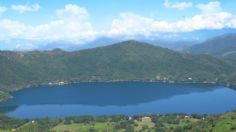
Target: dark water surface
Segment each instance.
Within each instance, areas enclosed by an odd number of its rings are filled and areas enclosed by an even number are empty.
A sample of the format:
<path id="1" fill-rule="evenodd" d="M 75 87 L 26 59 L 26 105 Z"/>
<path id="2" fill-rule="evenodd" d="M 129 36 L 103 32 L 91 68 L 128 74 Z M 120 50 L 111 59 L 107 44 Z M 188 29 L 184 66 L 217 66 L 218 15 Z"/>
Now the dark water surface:
<path id="1" fill-rule="evenodd" d="M 13 93 L 14 98 L 11 99 L 4 103 L 0 104 L 0 111 L 10 116 L 22 118 L 60 117 L 75 115 L 100 115 L 123 114 L 130 115 L 148 113 L 182 113 L 215 114 L 232 110 L 236 108 L 236 91 L 222 86 L 215 86 L 203 84 L 176 84 L 156 83 L 134 82 L 120 82 L 118 83 L 88 83 L 72 84 L 60 86 L 44 86 L 36 88 L 24 89 Z"/>

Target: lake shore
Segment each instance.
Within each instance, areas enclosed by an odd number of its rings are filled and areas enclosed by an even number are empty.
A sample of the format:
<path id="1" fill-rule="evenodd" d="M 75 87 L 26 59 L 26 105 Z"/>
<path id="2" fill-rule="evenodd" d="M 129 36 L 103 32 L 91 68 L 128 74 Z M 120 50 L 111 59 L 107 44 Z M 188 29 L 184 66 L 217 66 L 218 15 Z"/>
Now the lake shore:
<path id="1" fill-rule="evenodd" d="M 86 114 L 97 115 L 104 115 L 102 114 L 110 115 L 120 113 L 131 115 L 148 112 L 157 113 L 168 113 L 181 112 L 191 114 L 191 113 L 204 114 L 216 114 L 234 109 L 236 105 L 232 100 L 236 100 L 236 92 L 232 89 L 211 84 L 205 84 L 175 83 L 146 82 L 142 82 L 89 82 L 69 84 L 63 83 L 63 85 L 46 85 L 18 91 L 12 94 L 14 98 L 2 103 L 2 107 L 5 111 L 7 113 L 16 117 L 28 118 L 41 117 L 62 117 L 70 115 L 82 115 Z M 215 100 L 217 100 L 221 98 L 221 102 L 215 105 Z M 48 114 L 40 114 L 40 111 L 47 111 Z M 229 95 L 229 97 L 225 99 L 222 98 Z M 29 115 L 27 111 L 32 111 Z M 16 106 L 14 109 L 10 106 Z"/>
<path id="2" fill-rule="evenodd" d="M 228 112 L 220 114 L 214 115 L 199 115 L 193 114 L 191 115 L 178 113 L 172 114 L 149 114 L 130 116 L 123 115 L 101 116 L 92 116 L 88 115 L 82 116 L 74 116 L 62 118 L 56 118 L 30 119 L 32 120 L 24 119 L 18 119 L 6 116 L 0 114 L 0 131 L 16 131 L 20 132 L 29 131 L 39 132 L 46 131 L 111 131 L 115 130 L 124 131 L 131 131 L 129 132 L 136 131 L 200 131 L 198 130 L 205 131 L 232 131 L 236 130 L 236 111 L 231 111 L 233 112 Z"/>
<path id="3" fill-rule="evenodd" d="M 142 80 L 113 80 L 111 81 L 80 81 L 76 82 L 62 81 L 55 81 L 42 83 L 36 84 L 30 84 L 22 86 L 16 87 L 13 88 L 13 90 L 4 92 L 6 91 L 5 90 L 1 91 L 0 89 L 0 103 L 7 101 L 9 99 L 14 98 L 11 93 L 13 93 L 13 92 L 28 88 L 36 88 L 40 86 L 56 86 L 72 84 L 87 83 L 106 83 L 123 82 L 141 82 L 158 83 L 176 84 L 205 84 L 221 86 L 230 87 L 228 88 L 236 89 L 236 87 L 235 85 L 231 85 L 227 83 L 208 82 L 201 82 L 183 81 L 174 81 L 176 82 L 170 81 L 164 81 L 148 80 L 150 81 Z"/>

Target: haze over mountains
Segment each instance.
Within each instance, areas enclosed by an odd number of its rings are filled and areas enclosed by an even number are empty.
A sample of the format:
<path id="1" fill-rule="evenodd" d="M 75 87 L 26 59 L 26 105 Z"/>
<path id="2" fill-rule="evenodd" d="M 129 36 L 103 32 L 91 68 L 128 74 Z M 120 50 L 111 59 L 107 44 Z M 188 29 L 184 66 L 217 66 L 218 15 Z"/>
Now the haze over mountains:
<path id="1" fill-rule="evenodd" d="M 191 32 L 186 32 L 174 34 L 175 33 L 163 33 L 159 35 L 155 36 L 120 36 L 114 37 L 102 36 L 92 41 L 81 44 L 70 43 L 61 41 L 49 43 L 35 49 L 44 50 L 51 50 L 55 48 L 60 48 L 64 50 L 71 51 L 73 51 L 83 49 L 92 48 L 109 45 L 120 42 L 130 40 L 135 40 L 148 43 L 166 48 L 172 49 L 175 50 L 183 50 L 194 45 L 201 43 L 213 37 L 220 36 L 226 34 L 232 33 L 236 33 L 236 29 L 225 29 L 213 30 L 209 30 L 205 29 L 207 30 L 199 30 Z"/>
<path id="2" fill-rule="evenodd" d="M 206 54 L 211 55 L 217 57 L 231 59 L 236 59 L 236 30 L 232 29 L 225 29 L 223 30 L 205 30 L 197 31 L 189 33 L 178 33 L 178 34 L 175 39 L 171 38 L 172 39 L 153 37 L 154 38 L 140 36 L 136 38 L 135 36 L 134 39 L 135 40 L 151 44 L 177 51 L 193 53 L 194 54 Z M 79 45 L 71 43 L 63 42 L 56 42 L 47 44 L 37 49 L 40 50 L 52 50 L 56 48 L 59 48 L 68 51 L 73 51 L 91 48 L 97 48 L 95 47 L 105 46 L 124 41 L 127 41 L 128 38 L 117 38 L 101 37 L 85 44 Z M 184 40 L 184 36 L 187 37 L 189 38 L 185 39 Z M 198 38 L 203 38 L 200 40 L 196 38 Z M 195 38 L 195 40 L 193 36 L 197 37 Z"/>
<path id="3" fill-rule="evenodd" d="M 120 42 L 130 40 L 135 40 L 148 43 L 170 49 L 175 50 L 181 51 L 187 48 L 204 42 L 205 41 L 214 37 L 220 36 L 226 34 L 231 34 L 236 33 L 236 29 L 218 29 L 212 30 L 214 29 L 209 30 L 205 29 L 206 30 L 198 30 L 191 32 L 170 33 L 162 33 L 157 35 L 151 36 L 118 36 L 114 37 L 108 36 L 102 36 L 98 37 L 91 41 L 81 43 L 77 43 L 64 41 L 57 41 L 38 43 L 33 42 L 35 41 L 17 40 L 13 40 L 9 42 L 2 42 L 1 40 L 2 45 L 0 45 L 0 49 L 3 50 L 26 51 L 35 50 L 52 50 L 56 48 L 59 48 L 68 51 L 74 51 L 83 49 L 92 48 L 109 45 Z M 13 47 L 10 49 L 6 49 L 5 50 L 4 45 L 11 45 L 11 43 L 16 44 L 20 44 L 22 45 L 17 47 Z"/>

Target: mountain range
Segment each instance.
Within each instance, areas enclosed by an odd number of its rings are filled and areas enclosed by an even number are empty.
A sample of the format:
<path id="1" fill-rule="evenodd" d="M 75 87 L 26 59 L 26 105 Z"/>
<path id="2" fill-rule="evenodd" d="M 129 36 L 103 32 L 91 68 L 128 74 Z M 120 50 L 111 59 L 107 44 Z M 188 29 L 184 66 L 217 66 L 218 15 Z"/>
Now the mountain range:
<path id="1" fill-rule="evenodd" d="M 71 42 L 59 40 L 55 41 L 48 42 L 44 41 L 38 41 L 36 42 L 32 40 L 21 40 L 17 39 L 6 41 L 8 42 L 2 41 L 0 40 L 1 46 L 0 44 L 0 49 L 4 50 L 23 51 L 39 50 L 42 51 L 48 50 L 52 50 L 56 48 L 60 48 L 66 51 L 75 51 L 89 48 L 93 48 L 110 45 L 116 43 L 125 41 L 130 40 L 135 40 L 148 43 L 151 44 L 174 50 L 181 51 L 189 47 L 196 45 L 216 36 L 220 36 L 226 34 L 232 33 L 236 33 L 236 29 L 225 28 L 223 29 L 217 29 L 213 30 L 213 29 L 198 30 L 191 32 L 169 33 L 161 33 L 151 36 L 137 35 L 139 36 L 106 36 L 102 35 L 88 41 L 83 42 Z M 17 47 L 13 46 L 17 44 Z"/>
<path id="2" fill-rule="evenodd" d="M 76 82 L 107 81 L 153 81 L 176 82 L 207 83 L 217 83 L 231 86 L 235 86 L 235 80 L 236 74 L 232 71 L 236 71 L 236 65 L 234 61 L 231 61 L 219 59 L 206 55 L 193 55 L 186 53 L 182 53 L 141 42 L 131 40 L 107 46 L 88 49 L 70 52 L 59 49 L 55 49 L 51 51 L 35 51 L 23 52 L 1 51 L 0 54 L 0 92 L 2 91 L 7 93 L 14 90 L 25 87 L 35 86 L 43 84 L 57 83 L 61 82 L 66 83 Z"/>
<path id="3" fill-rule="evenodd" d="M 231 59 L 235 59 L 236 61 L 236 34 L 227 34 L 219 36 L 209 39 L 206 41 L 197 45 L 195 45 L 191 47 L 187 48 L 187 51 L 191 52 L 189 53 L 200 54 L 207 54 L 218 57 L 223 58 Z"/>

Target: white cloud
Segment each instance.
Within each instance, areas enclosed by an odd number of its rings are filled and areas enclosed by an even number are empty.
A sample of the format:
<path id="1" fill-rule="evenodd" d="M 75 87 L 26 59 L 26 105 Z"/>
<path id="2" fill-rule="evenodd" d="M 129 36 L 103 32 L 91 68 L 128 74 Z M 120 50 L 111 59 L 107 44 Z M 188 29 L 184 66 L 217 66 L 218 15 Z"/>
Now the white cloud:
<path id="1" fill-rule="evenodd" d="M 203 13 L 212 13 L 219 12 L 223 9 L 221 7 L 221 3 L 218 1 L 212 1 L 214 2 L 210 2 L 205 4 L 198 4 L 196 7 L 200 9 Z"/>
<path id="2" fill-rule="evenodd" d="M 115 18 L 112 22 L 111 29 L 111 31 L 109 31 L 110 36 L 111 35 L 118 35 L 122 34 L 127 35 L 139 34 L 148 35 L 151 29 L 151 24 L 155 22 L 154 21 L 153 19 L 144 17 L 137 14 L 131 13 L 121 13 L 120 16 L 120 18 L 116 19 Z"/>
<path id="3" fill-rule="evenodd" d="M 7 11 L 7 8 L 6 7 L 0 6 L 0 14 L 1 14 Z"/>
<path id="4" fill-rule="evenodd" d="M 76 43 L 81 43 L 86 41 L 91 40 L 96 36 L 96 33 L 93 28 L 87 17 L 88 15 L 87 10 L 76 5 L 72 5 L 70 4 L 65 6 L 65 8 L 61 9 L 56 12 L 57 16 L 58 11 L 62 11 L 63 12 L 61 16 L 56 19 L 45 24 L 35 25 L 29 25 L 13 20 L 8 19 L 4 19 L 0 20 L 0 32 L 3 32 L 4 34 L 0 36 L 0 39 L 20 39 L 32 41 L 44 41 L 48 42 L 57 41 L 64 41 Z"/>
<path id="5" fill-rule="evenodd" d="M 89 20 L 90 15 L 87 9 L 74 4 L 67 4 L 64 8 L 56 10 L 55 13 L 54 19 L 47 23 L 36 25 L 31 25 L 20 22 L 15 20 L 9 19 L 0 19 L 0 41 L 13 40 L 23 40 L 22 42 L 16 43 L 18 48 L 27 48 L 25 49 L 35 48 L 29 44 L 25 44 L 26 42 L 39 44 L 43 42 L 48 43 L 58 41 L 68 42 L 78 44 L 83 44 L 86 42 L 91 41 L 97 37 L 106 35 L 114 37 L 119 36 L 130 37 L 139 35 L 142 36 L 154 36 L 162 34 L 169 33 L 174 34 L 180 32 L 190 32 L 195 30 L 208 29 L 235 28 L 236 28 L 236 16 L 228 12 L 224 12 L 221 8 L 220 3 L 216 2 L 209 2 L 211 3 L 197 5 L 202 12 L 191 17 L 185 18 L 181 20 L 174 22 L 162 21 L 152 18 L 133 13 L 121 13 L 120 16 L 112 21 L 110 29 L 103 31 L 97 32 L 93 27 Z"/>
<path id="6" fill-rule="evenodd" d="M 36 46 L 30 43 L 25 43 L 27 44 L 16 44 L 15 49 L 19 51 L 20 50 L 28 51 L 33 50 L 37 47 Z"/>
<path id="7" fill-rule="evenodd" d="M 174 3 L 169 0 L 165 0 L 164 5 L 166 8 L 173 8 L 182 10 L 192 7 L 193 3 L 192 5 L 192 2 L 176 2 Z"/>
<path id="8" fill-rule="evenodd" d="M 234 24 L 235 20 L 236 17 L 231 14 L 227 12 L 217 12 L 219 13 L 203 14 L 198 14 L 188 18 L 174 22 L 160 21 L 150 18 L 138 15 L 139 14 L 129 13 L 122 13 L 118 19 L 114 19 L 112 23 L 110 31 L 108 33 L 110 36 L 123 35 L 133 36 L 138 35 L 142 35 L 149 36 L 155 35 L 155 33 L 167 33 L 186 32 L 190 32 L 195 30 L 206 29 L 219 29 L 227 27 L 235 27 L 236 25 L 236 24 Z"/>
<path id="9" fill-rule="evenodd" d="M 202 14 L 196 15 L 190 18 L 188 18 L 184 20 L 177 21 L 175 24 L 175 29 L 176 27 L 177 31 L 182 31 L 186 32 L 187 31 L 191 31 L 203 29 L 221 29 L 228 26 L 228 22 L 232 19 L 232 14 L 225 12 L 219 12 L 221 13 L 207 14 Z"/>
<path id="10" fill-rule="evenodd" d="M 67 4 L 64 9 L 60 9 L 56 10 L 57 17 L 62 18 L 66 18 L 64 17 L 74 18 L 79 19 L 77 18 L 84 19 L 85 19 L 89 17 L 89 14 L 85 8 L 77 6 L 78 5 L 68 4 Z"/>
<path id="11" fill-rule="evenodd" d="M 204 29 L 213 29 L 232 28 L 236 28 L 236 15 L 230 14 L 232 13 L 222 11 L 221 4 L 221 3 L 216 1 L 214 2 L 210 2 L 206 4 L 198 4 L 197 6 L 202 12 L 191 17 L 186 18 L 175 22 L 161 21 L 156 20 L 152 18 L 145 17 L 137 14 L 131 13 L 121 13 L 119 18 L 113 20 L 112 23 L 110 31 L 108 33 L 110 36 L 123 35 L 133 36 L 138 35 L 143 35 L 147 36 L 158 35 L 158 33 L 168 33 L 189 32 Z M 172 5 L 169 2 L 169 6 Z M 165 1 L 168 2 L 170 1 Z"/>
<path id="12" fill-rule="evenodd" d="M 39 4 L 35 3 L 37 4 L 27 5 L 12 5 L 11 8 L 12 10 L 19 11 L 21 13 L 23 13 L 29 11 L 37 11 L 41 8 Z"/>

